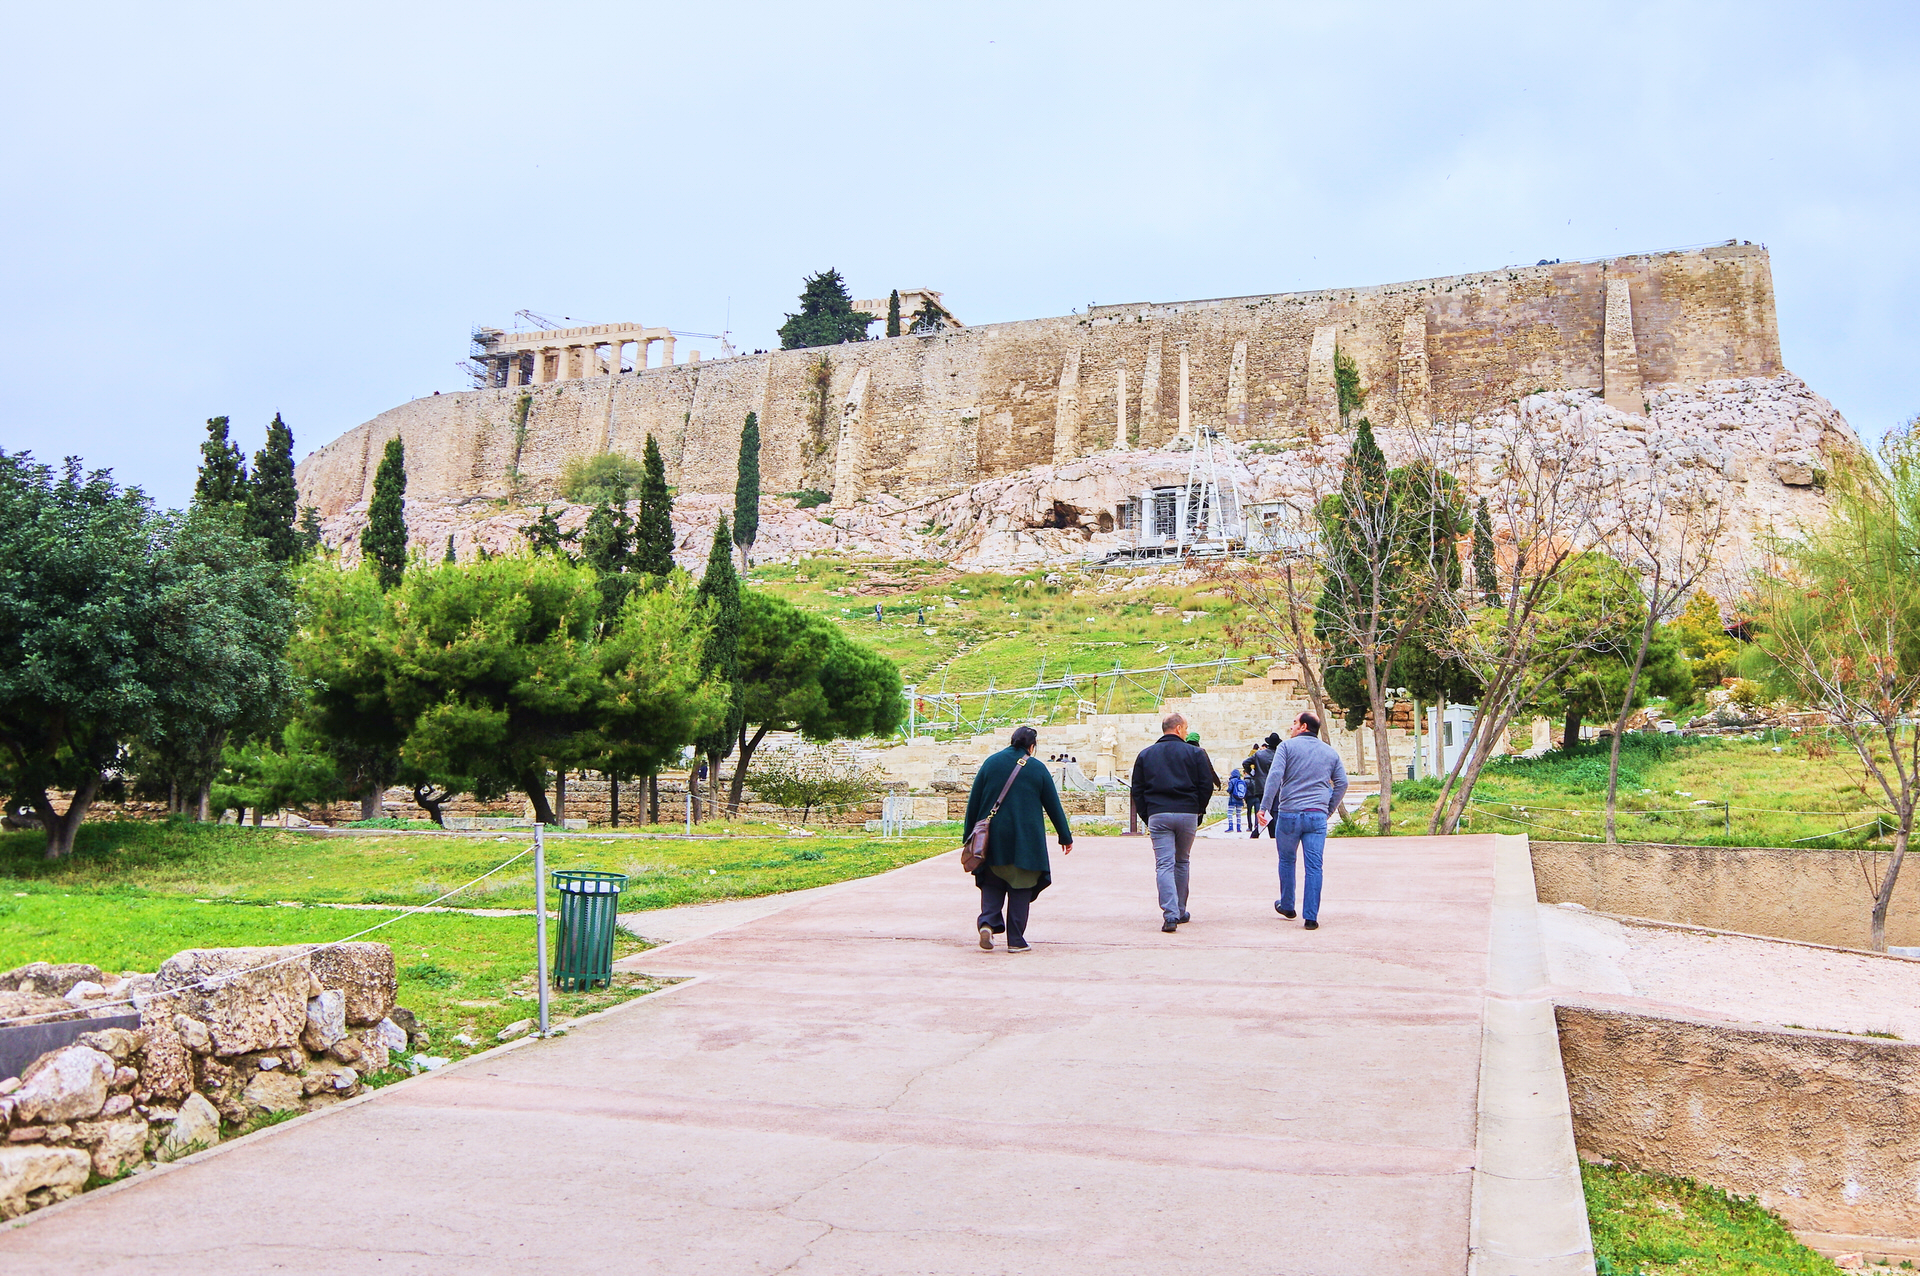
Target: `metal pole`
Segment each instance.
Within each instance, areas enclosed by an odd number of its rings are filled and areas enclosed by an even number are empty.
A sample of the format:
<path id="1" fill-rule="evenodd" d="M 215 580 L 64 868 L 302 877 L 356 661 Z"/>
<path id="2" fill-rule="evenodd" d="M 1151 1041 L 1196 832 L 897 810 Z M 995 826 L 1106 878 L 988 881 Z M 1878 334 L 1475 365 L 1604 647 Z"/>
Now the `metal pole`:
<path id="1" fill-rule="evenodd" d="M 545 849 L 544 844 L 544 825 L 536 820 L 534 849 L 535 855 L 538 1004 L 539 1034 L 544 1037 L 549 1030 L 549 983 L 547 931 Z"/>
<path id="2" fill-rule="evenodd" d="M 691 836 L 693 819 L 692 808 L 692 794 L 689 786 L 689 791 L 685 794 L 686 814 L 686 833 L 689 838 Z"/>

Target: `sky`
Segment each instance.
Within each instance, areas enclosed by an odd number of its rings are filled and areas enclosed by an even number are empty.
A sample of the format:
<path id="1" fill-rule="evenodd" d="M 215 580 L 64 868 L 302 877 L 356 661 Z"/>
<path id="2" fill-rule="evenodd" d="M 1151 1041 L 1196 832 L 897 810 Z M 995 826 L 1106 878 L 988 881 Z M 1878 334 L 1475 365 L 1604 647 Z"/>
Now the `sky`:
<path id="1" fill-rule="evenodd" d="M 1747 238 L 1771 249 L 1784 360 L 1870 440 L 1920 412 L 1920 9 L 1900 4 L 995 4 L 614 4 L 46 5 L 4 0 L 11 57 L 0 91 L 12 142 L 0 179 L 0 448 L 106 467 L 169 506 L 189 499 L 206 417 L 225 414 L 250 454 L 277 411 L 295 431 L 297 458 L 400 401 L 468 384 L 458 367 L 474 324 L 512 328 L 514 311 L 732 335 L 739 349 L 769 348 L 807 273 L 837 267 L 858 298 L 929 286 L 969 325 L 1065 313 L 1089 303 L 1177 300 L 1392 282 L 1554 258 L 1578 260 Z"/>

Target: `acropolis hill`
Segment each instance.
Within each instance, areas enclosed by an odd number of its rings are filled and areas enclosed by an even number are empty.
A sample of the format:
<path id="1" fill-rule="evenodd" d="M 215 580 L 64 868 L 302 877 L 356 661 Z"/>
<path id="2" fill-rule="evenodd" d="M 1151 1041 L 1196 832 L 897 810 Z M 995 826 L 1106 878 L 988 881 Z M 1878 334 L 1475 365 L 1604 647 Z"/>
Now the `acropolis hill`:
<path id="1" fill-rule="evenodd" d="M 1112 506 L 1184 464 L 1162 448 L 1204 426 L 1235 442 L 1253 500 L 1291 492 L 1302 453 L 1344 449 L 1333 382 L 1336 351 L 1353 358 L 1370 395 L 1367 409 L 1391 454 L 1393 431 L 1518 411 L 1557 419 L 1576 412 L 1620 431 L 1620 465 L 1682 464 L 1698 468 L 1732 513 L 1728 548 L 1737 558 L 1756 534 L 1820 513 L 1819 478 L 1832 454 L 1859 446 L 1843 418 L 1784 368 L 1765 248 L 1734 242 L 1705 249 L 1520 267 L 1396 284 L 1197 301 L 1094 306 L 1084 314 L 992 324 L 834 346 L 671 363 L 620 373 L 620 341 L 646 346 L 662 330 L 624 324 L 512 336 L 516 351 L 547 344 L 503 379 L 535 382 L 425 397 L 391 409 L 321 448 L 298 467 L 302 501 L 319 507 L 331 542 L 347 543 L 361 520 L 383 444 L 397 433 L 407 442 L 409 523 L 420 544 L 497 540 L 525 518 L 483 526 L 503 497 L 521 505 L 555 500 L 568 461 L 608 450 L 638 457 L 649 433 L 660 442 L 670 478 L 693 510 L 723 507 L 733 488 L 739 436 L 747 412 L 759 413 L 765 491 L 828 490 L 837 516 L 857 502 L 879 514 L 946 498 L 932 522 L 974 536 L 968 544 L 892 546 L 896 551 L 978 559 L 985 540 L 1025 535 L 1044 558 L 1056 499 L 1085 516 L 1068 521 L 1077 546 L 1113 529 Z M 843 516 L 834 540 L 857 550 Z"/>

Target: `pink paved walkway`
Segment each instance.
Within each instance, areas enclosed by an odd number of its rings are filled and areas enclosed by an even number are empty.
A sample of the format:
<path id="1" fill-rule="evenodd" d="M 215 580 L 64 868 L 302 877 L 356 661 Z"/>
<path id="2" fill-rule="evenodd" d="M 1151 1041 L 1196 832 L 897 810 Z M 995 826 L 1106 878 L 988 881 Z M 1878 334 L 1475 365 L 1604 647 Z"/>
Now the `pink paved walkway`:
<path id="1" fill-rule="evenodd" d="M 970 927 L 976 899 L 950 853 L 718 934 L 648 952 L 630 965 L 703 977 L 550 1041 L 500 1053 L 49 1213 L 0 1237 L 0 1269 L 8 1273 L 450 1272 L 905 1273 L 1461 1273 L 1467 1263 L 1493 884 L 1492 837 L 1335 842 L 1322 930 L 1310 934 L 1274 915 L 1269 843 L 1206 840 L 1196 845 L 1191 925 L 1160 934 L 1146 839 L 1086 839 L 1034 907 L 1032 954 L 980 953 Z"/>

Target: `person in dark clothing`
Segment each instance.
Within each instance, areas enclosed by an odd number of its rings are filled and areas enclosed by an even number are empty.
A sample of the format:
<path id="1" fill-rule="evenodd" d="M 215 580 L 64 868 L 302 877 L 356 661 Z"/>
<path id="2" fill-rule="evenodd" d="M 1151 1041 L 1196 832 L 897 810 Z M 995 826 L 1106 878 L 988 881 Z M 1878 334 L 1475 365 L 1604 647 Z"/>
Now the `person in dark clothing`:
<path id="1" fill-rule="evenodd" d="M 1274 751 L 1281 742 L 1278 732 L 1269 734 L 1261 745 L 1257 746 L 1243 762 L 1243 768 L 1251 765 L 1253 769 L 1250 777 L 1247 802 L 1247 808 L 1250 813 L 1259 809 L 1264 792 L 1265 784 L 1273 761 Z M 1259 826 L 1259 821 L 1249 815 L 1249 836 L 1255 838 L 1263 836 L 1264 832 Z"/>
<path id="2" fill-rule="evenodd" d="M 1219 781 L 1207 752 L 1183 738 L 1188 724 L 1182 715 L 1172 714 L 1163 720 L 1163 737 L 1136 755 L 1131 776 L 1131 795 L 1135 810 L 1145 819 L 1155 854 L 1157 888 L 1163 919 L 1162 932 L 1171 933 L 1191 918 L 1188 909 L 1191 849 L 1197 828 Z"/>
<path id="3" fill-rule="evenodd" d="M 1071 852 L 1073 835 L 1048 766 L 1031 764 L 1038 734 L 1030 725 L 1015 728 L 1008 747 L 986 758 L 975 775 L 962 827 L 971 831 L 976 821 L 987 817 L 1012 772 L 1017 774 L 989 825 L 986 861 L 973 874 L 982 899 L 977 925 L 980 948 L 992 952 L 994 935 L 1006 932 L 1010 954 L 1030 951 L 1025 935 L 1031 901 L 1051 883 L 1045 821 L 1052 820 L 1063 856 Z"/>

